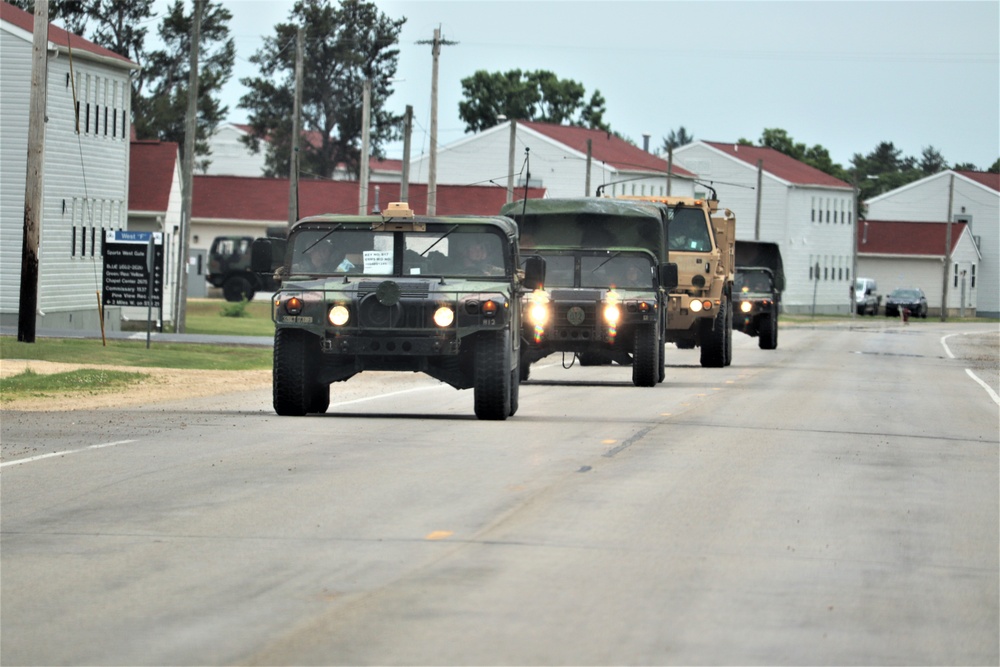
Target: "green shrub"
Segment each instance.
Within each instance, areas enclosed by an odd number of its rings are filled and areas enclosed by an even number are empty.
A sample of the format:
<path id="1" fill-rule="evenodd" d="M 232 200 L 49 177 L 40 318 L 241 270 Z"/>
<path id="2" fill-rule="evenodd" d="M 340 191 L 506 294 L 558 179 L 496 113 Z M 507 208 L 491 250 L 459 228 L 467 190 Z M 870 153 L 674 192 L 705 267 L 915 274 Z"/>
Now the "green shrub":
<path id="1" fill-rule="evenodd" d="M 228 303 L 222 308 L 221 312 L 222 316 L 226 317 L 239 318 L 250 317 L 250 313 L 247 311 L 248 299 L 244 298 L 239 302 Z"/>

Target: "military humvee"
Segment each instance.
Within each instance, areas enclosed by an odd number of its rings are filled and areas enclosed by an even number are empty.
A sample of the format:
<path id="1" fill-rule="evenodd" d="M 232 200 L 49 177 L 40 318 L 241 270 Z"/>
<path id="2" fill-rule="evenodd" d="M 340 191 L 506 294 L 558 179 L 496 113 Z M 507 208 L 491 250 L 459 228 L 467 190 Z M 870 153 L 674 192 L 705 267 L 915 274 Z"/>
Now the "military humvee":
<path id="1" fill-rule="evenodd" d="M 736 269 L 733 296 L 733 328 L 753 337 L 758 337 L 759 349 L 771 350 L 777 348 L 780 299 L 785 283 L 782 260 L 778 244 L 769 242 L 737 240 L 736 245 Z"/>
<path id="2" fill-rule="evenodd" d="M 275 272 L 281 284 L 273 299 L 272 317 L 276 325 L 273 362 L 273 406 L 279 416 L 326 412 L 330 401 L 330 383 L 345 381 L 364 370 L 423 372 L 458 389 L 474 388 L 474 413 L 481 419 L 504 420 L 518 409 L 521 292 L 539 287 L 544 279 L 544 262 L 534 258 L 520 273 L 516 225 L 503 217 L 418 217 L 404 204 L 393 203 L 381 216 L 321 215 L 302 219 L 292 227 L 287 240 L 259 239 L 253 244 L 253 269 L 261 274 Z"/>
<path id="3" fill-rule="evenodd" d="M 609 363 L 631 364 L 633 385 L 650 387 L 664 380 L 664 339 L 667 290 L 676 284 L 676 266 L 667 263 L 663 209 L 653 205 L 600 198 L 570 198 L 566 199 L 527 199 L 506 204 L 500 212 L 518 222 L 522 255 L 543 257 L 546 265 L 545 289 L 526 296 L 523 301 L 521 365 L 522 380 L 527 378 L 530 364 L 554 352 L 572 352 L 585 366 Z"/>

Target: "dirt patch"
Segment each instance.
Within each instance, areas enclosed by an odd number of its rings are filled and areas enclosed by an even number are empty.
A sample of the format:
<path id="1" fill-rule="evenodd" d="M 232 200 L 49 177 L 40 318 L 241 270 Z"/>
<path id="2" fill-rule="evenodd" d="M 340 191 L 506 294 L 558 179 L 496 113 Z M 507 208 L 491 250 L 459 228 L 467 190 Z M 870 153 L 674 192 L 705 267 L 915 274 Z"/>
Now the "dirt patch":
<path id="1" fill-rule="evenodd" d="M 108 391 L 77 391 L 5 401 L 0 404 L 4 410 L 41 411 L 62 411 L 85 410 L 128 405 L 140 405 L 189 398 L 193 398 L 269 387 L 271 383 L 271 370 L 242 371 L 219 371 L 76 364 L 29 360 L 4 360 L 0 365 L 0 377 L 16 375 L 29 368 L 39 374 L 66 372 L 84 368 L 93 368 L 141 373 L 147 375 L 140 383 Z"/>

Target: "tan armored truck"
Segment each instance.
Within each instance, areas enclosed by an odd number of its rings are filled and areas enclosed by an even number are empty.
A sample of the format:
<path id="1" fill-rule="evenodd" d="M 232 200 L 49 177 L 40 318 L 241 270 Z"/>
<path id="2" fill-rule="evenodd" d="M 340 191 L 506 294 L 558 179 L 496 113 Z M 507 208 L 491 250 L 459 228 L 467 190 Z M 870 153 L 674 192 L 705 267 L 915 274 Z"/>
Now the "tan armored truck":
<path id="1" fill-rule="evenodd" d="M 619 197 L 623 199 L 656 202 L 668 208 L 668 240 L 670 261 L 678 266 L 678 286 L 670 291 L 667 309 L 666 339 L 682 349 L 700 348 L 700 364 L 705 367 L 725 367 L 732 362 L 732 300 L 735 259 L 735 215 L 728 209 L 719 209 L 718 199 L 699 199 L 687 197 Z"/>

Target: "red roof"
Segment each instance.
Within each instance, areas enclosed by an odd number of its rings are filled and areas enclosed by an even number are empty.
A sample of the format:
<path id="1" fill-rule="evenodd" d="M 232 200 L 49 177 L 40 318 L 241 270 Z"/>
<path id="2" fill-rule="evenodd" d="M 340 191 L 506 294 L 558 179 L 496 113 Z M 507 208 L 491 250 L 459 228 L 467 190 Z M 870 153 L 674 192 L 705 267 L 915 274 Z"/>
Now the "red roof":
<path id="1" fill-rule="evenodd" d="M 133 140 L 130 145 L 129 188 L 128 207 L 129 211 L 146 211 L 165 212 L 168 207 L 170 192 L 173 184 L 178 156 L 178 144 L 174 142 L 163 142 L 152 140 L 137 141 Z"/>
<path id="2" fill-rule="evenodd" d="M 913 222 L 862 220 L 858 226 L 858 241 L 857 250 L 859 254 L 918 255 L 927 256 L 945 256 L 947 222 Z M 966 227 L 966 223 L 952 223 L 951 238 L 953 253 Z"/>
<path id="3" fill-rule="evenodd" d="M 195 175 L 193 187 L 192 217 L 203 219 L 229 219 L 261 221 L 288 221 L 289 179 L 228 176 Z M 299 181 L 299 217 L 326 213 L 351 214 L 357 213 L 359 186 L 358 181 L 339 181 L 303 179 Z M 506 189 L 494 186 L 437 185 L 437 215 L 469 214 L 474 215 L 497 215 L 506 201 Z M 384 209 L 390 201 L 399 201 L 400 183 L 369 183 L 368 199 L 370 211 L 374 207 L 376 188 L 379 192 L 379 206 Z M 408 198 L 411 206 L 418 215 L 426 213 L 427 184 L 410 184 Z M 544 188 L 529 188 L 528 196 L 532 198 L 545 197 Z"/>
<path id="4" fill-rule="evenodd" d="M 134 64 L 130 59 L 56 26 L 49 23 L 47 37 L 48 41 L 59 46 L 69 46 L 72 50 L 87 52 L 121 61 L 123 63 Z M 34 15 L 6 2 L 0 2 L 0 20 L 10 23 L 21 29 L 33 34 L 34 22 Z"/>
<path id="5" fill-rule="evenodd" d="M 851 185 L 832 176 L 822 171 L 771 148 L 737 144 L 705 141 L 703 143 L 757 168 L 758 159 L 762 161 L 762 168 L 771 175 L 796 185 L 809 185 L 852 189 Z"/>
<path id="6" fill-rule="evenodd" d="M 995 173 L 972 171 L 957 171 L 956 173 L 964 177 L 974 181 L 983 186 L 991 189 L 995 191 L 1000 191 L 1000 174 Z"/>
<path id="7" fill-rule="evenodd" d="M 668 162 L 608 132 L 581 127 L 558 125 L 532 121 L 519 121 L 520 124 L 584 154 L 587 152 L 587 139 L 591 140 L 591 153 L 593 161 L 605 163 L 620 170 L 629 171 L 649 171 L 666 174 L 668 169 Z M 684 177 L 696 177 L 693 173 L 673 164 L 672 174 Z"/>

